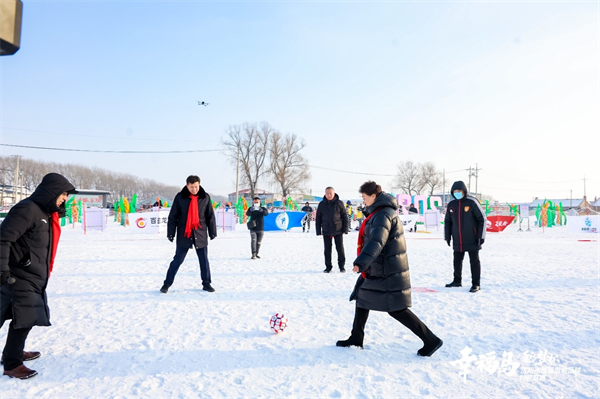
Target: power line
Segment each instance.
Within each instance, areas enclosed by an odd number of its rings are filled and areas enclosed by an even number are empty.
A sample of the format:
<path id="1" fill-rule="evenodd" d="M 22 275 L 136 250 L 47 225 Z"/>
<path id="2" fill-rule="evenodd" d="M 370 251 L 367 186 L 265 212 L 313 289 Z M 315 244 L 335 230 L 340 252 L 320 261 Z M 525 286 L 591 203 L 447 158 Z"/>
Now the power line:
<path id="1" fill-rule="evenodd" d="M 131 151 L 123 150 L 125 151 L 103 150 L 75 149 L 56 148 L 46 147 L 26 146 L 20 145 L 6 144 L 2 143 L 0 146 L 24 148 L 46 150 L 78 152 L 106 153 L 116 153 L 139 154 L 151 154 L 149 153 L 157 154 L 180 153 L 187 153 L 210 152 L 217 152 L 222 150 L 217 149 L 199 150 L 190 150 L 168 151 Z"/>
<path id="2" fill-rule="evenodd" d="M 57 135 L 72 136 L 87 138 L 120 139 L 130 140 L 147 141 L 166 141 L 173 142 L 171 141 L 190 142 L 196 142 L 201 140 L 172 139 L 170 138 L 167 139 L 163 138 L 158 139 L 152 138 L 138 138 L 122 136 L 116 136 L 94 135 L 89 135 L 70 133 L 53 132 L 40 130 L 26 129 L 6 127 L 0 127 L 0 129 L 5 130 L 10 130 L 32 132 L 37 133 Z"/>
<path id="3" fill-rule="evenodd" d="M 382 174 L 378 174 L 362 172 L 357 172 L 342 170 L 328 168 L 311 165 L 308 165 L 312 168 L 326 170 L 350 174 L 365 175 L 376 176 L 393 177 L 396 175 Z"/>

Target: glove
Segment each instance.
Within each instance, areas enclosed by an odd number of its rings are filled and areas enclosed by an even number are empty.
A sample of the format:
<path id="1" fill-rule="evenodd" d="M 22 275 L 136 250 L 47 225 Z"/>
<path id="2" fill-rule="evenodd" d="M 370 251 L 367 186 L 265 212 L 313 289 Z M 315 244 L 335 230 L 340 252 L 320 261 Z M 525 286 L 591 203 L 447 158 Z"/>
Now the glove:
<path id="1" fill-rule="evenodd" d="M 451 246 L 450 242 L 452 241 L 449 239 L 446 240 L 446 241 L 449 247 L 450 246 Z"/>
<path id="2" fill-rule="evenodd" d="M 174 241 L 174 237 L 173 236 L 169 236 L 167 237 L 170 242 L 173 242 Z"/>
<path id="3" fill-rule="evenodd" d="M 485 240 L 482 238 L 480 239 L 479 240 L 479 244 L 480 246 L 483 245 Z"/>
<path id="4" fill-rule="evenodd" d="M 15 282 L 15 278 L 11 276 L 11 274 L 9 270 L 4 271 L 0 272 L 0 285 L 11 284 L 12 284 Z"/>

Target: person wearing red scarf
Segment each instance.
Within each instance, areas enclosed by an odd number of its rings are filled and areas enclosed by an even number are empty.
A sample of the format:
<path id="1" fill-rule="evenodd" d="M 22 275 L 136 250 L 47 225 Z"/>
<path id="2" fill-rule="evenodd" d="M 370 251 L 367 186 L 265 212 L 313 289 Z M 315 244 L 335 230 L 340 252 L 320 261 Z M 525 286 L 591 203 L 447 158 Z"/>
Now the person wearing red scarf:
<path id="1" fill-rule="evenodd" d="M 46 289 L 55 261 L 61 232 L 59 218 L 65 214 L 65 202 L 69 194 L 77 193 L 74 186 L 63 176 L 55 173 L 51 173 L 46 175 L 30 197 L 21 201 L 11 209 L 2 224 L 0 230 L 0 327 L 7 320 L 12 319 L 9 325 L 6 343 L 2 355 L 4 374 L 12 378 L 25 379 L 35 376 L 37 372 L 26 367 L 23 363 L 40 357 L 42 353 L 24 351 L 26 339 L 33 326 L 51 326 L 46 296 Z"/>
<path id="2" fill-rule="evenodd" d="M 210 196 L 201 186 L 199 176 L 191 175 L 186 180 L 186 185 L 173 201 L 168 218 L 167 229 L 167 237 L 171 242 L 176 241 L 176 252 L 167 272 L 166 278 L 160 291 L 166 294 L 173 283 L 176 275 L 190 248 L 194 247 L 199 260 L 203 290 L 209 292 L 216 292 L 211 284 L 211 276 L 208 258 L 208 238 L 213 239 L 217 236 L 215 216 Z"/>
<path id="3" fill-rule="evenodd" d="M 367 217 L 360 226 L 357 249 L 357 257 L 354 261 L 352 270 L 360 275 L 350 300 L 356 300 L 355 316 L 351 336 L 346 340 L 337 341 L 336 346 L 343 347 L 356 346 L 362 348 L 364 339 L 364 329 L 370 310 L 386 312 L 409 329 L 423 341 L 424 346 L 416 352 L 420 356 L 430 356 L 442 346 L 443 342 L 408 308 L 412 306 L 410 277 L 403 226 L 397 215 L 398 203 L 394 197 L 383 192 L 380 186 L 371 180 L 363 184 L 359 190 L 367 207 L 364 212 Z"/>

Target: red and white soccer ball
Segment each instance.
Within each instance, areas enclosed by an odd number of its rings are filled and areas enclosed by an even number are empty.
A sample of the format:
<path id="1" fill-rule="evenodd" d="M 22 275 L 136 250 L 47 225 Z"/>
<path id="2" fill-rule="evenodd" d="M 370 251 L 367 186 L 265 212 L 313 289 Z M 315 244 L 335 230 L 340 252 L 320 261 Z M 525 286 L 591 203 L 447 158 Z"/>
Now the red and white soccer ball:
<path id="1" fill-rule="evenodd" d="M 281 313 L 277 313 L 271 317 L 270 322 L 270 326 L 272 330 L 276 333 L 280 333 L 284 331 L 287 326 L 288 320 L 286 316 Z"/>

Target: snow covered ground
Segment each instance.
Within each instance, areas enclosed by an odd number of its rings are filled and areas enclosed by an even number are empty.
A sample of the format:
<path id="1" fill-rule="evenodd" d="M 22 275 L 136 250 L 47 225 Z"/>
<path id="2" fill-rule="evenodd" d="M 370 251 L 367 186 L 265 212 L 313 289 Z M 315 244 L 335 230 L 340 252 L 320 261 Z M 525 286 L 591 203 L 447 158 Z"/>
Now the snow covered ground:
<path id="1" fill-rule="evenodd" d="M 520 233 L 514 225 L 501 234 L 489 233 L 482 252 L 482 292 L 469 294 L 470 270 L 465 258 L 462 288 L 444 288 L 452 279 L 452 253 L 442 238 L 442 232 L 406 233 L 413 289 L 413 310 L 445 344 L 432 358 L 420 358 L 415 354 L 422 344 L 413 334 L 385 313 L 372 312 L 366 327 L 365 350 L 334 347 L 336 340 L 349 337 L 355 305 L 347 300 L 357 276 L 352 272 L 324 274 L 322 238 L 296 230 L 265 233 L 260 260 L 250 260 L 250 238 L 247 231 L 225 232 L 208 245 L 215 293 L 202 292 L 197 258 L 190 252 L 168 294 L 158 293 L 175 248 L 164 236 L 132 234 L 132 230 L 112 224 L 107 231 L 84 234 L 80 229 L 64 228 L 54 273 L 47 288 L 53 327 L 32 329 L 26 349 L 43 351 L 43 357 L 26 364 L 40 373 L 33 379 L 24 381 L 0 377 L 2 398 L 113 397 L 402 397 L 599 397 L 600 351 L 599 242 L 582 242 L 578 239 L 598 239 L 598 235 L 573 235 L 564 227 Z M 289 328 L 281 335 L 270 332 L 269 317 L 279 311 L 289 316 Z M 348 264 L 355 254 L 357 232 L 344 236 Z M 4 345 L 7 325 L 0 332 L 0 340 Z"/>

